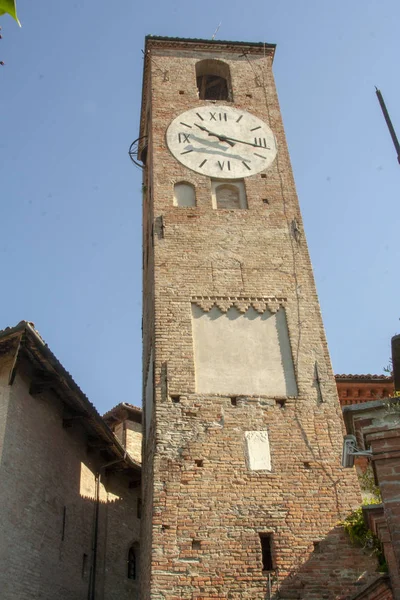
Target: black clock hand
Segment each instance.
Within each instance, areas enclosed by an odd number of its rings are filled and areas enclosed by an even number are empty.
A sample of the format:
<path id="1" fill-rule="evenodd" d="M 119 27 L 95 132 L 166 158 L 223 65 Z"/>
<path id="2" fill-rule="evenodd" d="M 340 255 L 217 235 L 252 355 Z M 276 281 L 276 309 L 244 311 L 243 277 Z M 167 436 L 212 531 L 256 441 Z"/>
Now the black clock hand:
<path id="1" fill-rule="evenodd" d="M 232 148 L 235 144 L 227 138 L 225 137 L 227 136 L 220 135 L 212 132 L 203 126 L 200 125 L 196 123 L 194 125 L 196 126 L 203 131 L 207 132 L 209 136 L 212 136 L 217 137 L 220 141 L 224 141 L 230 145 Z"/>
<path id="2" fill-rule="evenodd" d="M 240 140 L 226 136 L 222 134 L 217 134 L 210 131 L 206 128 L 196 123 L 194 125 L 206 132 L 210 135 L 217 137 L 220 141 L 224 141 L 232 146 L 235 144 L 231 142 L 241 143 L 247 145 L 249 145 L 255 148 L 260 148 L 271 149 L 270 147 L 266 146 L 261 146 L 254 143 L 247 142 L 242 140 Z"/>
<path id="3" fill-rule="evenodd" d="M 221 141 L 226 141 L 226 142 L 230 141 L 238 143 L 249 145 L 255 148 L 266 149 L 271 149 L 270 147 L 266 146 L 262 146 L 257 144 L 244 141 L 222 135 L 218 137 L 220 137 Z"/>

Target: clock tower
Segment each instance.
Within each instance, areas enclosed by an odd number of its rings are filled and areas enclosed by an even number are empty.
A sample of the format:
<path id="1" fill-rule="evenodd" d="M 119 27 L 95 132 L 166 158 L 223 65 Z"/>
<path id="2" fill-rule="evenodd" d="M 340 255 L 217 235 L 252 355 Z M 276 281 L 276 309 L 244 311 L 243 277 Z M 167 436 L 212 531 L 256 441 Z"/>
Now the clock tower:
<path id="1" fill-rule="evenodd" d="M 143 486 L 144 502 L 141 553 L 142 599 L 274 598 L 280 588 L 281 599 L 292 584 L 298 590 L 287 598 L 326 598 L 326 571 L 318 585 L 306 574 L 316 545 L 330 538 L 338 521 L 360 502 L 354 472 L 339 467 L 343 436 L 340 411 L 272 73 L 275 46 L 270 44 L 150 37 L 146 38 L 139 156 L 145 165 L 143 187 L 143 364 L 144 398 Z"/>

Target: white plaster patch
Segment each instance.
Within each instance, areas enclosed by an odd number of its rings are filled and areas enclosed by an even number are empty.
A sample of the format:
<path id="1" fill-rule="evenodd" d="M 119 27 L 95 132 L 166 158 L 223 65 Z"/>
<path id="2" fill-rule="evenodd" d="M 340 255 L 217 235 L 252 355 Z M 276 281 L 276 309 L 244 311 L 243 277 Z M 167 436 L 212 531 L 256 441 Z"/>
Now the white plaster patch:
<path id="1" fill-rule="evenodd" d="M 193 185 L 185 182 L 180 182 L 174 185 L 174 192 L 173 205 L 180 207 L 192 207 L 196 206 L 196 200 L 195 189 Z"/>
<path id="2" fill-rule="evenodd" d="M 252 306 L 243 314 L 235 307 L 231 307 L 223 312 L 216 305 L 206 313 L 197 304 L 192 304 L 194 350 L 196 375 L 196 391 L 200 393 L 215 393 L 229 395 L 296 396 L 297 392 L 285 313 L 282 308 L 273 314 L 267 310 L 261 315 Z"/>
<path id="3" fill-rule="evenodd" d="M 255 471 L 264 470 L 271 471 L 271 458 L 268 432 L 266 431 L 251 431 L 245 432 L 246 452 L 246 459 L 248 468 Z"/>

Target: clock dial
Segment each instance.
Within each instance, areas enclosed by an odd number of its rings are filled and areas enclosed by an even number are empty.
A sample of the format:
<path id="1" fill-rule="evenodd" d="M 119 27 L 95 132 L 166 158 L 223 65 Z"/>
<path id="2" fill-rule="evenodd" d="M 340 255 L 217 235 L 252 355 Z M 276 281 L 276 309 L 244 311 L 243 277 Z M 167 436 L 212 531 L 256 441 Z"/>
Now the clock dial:
<path id="1" fill-rule="evenodd" d="M 218 106 L 213 105 L 199 107 L 186 111 L 174 119 L 169 126 L 166 135 L 168 148 L 177 160 L 187 167 L 199 173 L 212 177 L 234 179 L 253 175 L 268 168 L 274 160 L 277 152 L 275 136 L 267 124 L 248 112 L 228 106 Z"/>

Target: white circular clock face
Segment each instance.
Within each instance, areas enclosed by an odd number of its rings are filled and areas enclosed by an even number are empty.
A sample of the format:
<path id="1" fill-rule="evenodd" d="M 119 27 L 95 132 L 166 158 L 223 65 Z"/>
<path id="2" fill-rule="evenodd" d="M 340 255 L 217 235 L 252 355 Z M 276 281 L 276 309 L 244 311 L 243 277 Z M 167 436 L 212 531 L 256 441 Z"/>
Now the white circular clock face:
<path id="1" fill-rule="evenodd" d="M 174 119 L 169 126 L 166 135 L 168 148 L 177 160 L 194 171 L 211 177 L 233 179 L 253 175 L 268 168 L 274 160 L 277 152 L 275 136 L 267 124 L 248 112 L 228 106 L 209 105 L 193 108 L 183 113 Z"/>

